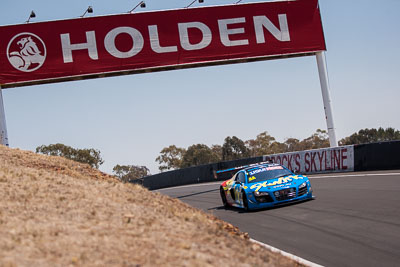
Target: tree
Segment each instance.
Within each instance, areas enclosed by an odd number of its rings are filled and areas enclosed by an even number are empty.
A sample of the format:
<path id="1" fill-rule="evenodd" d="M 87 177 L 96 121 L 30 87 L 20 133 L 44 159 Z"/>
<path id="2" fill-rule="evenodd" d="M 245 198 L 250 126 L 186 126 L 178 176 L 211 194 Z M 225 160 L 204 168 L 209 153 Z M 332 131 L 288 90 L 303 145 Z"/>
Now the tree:
<path id="1" fill-rule="evenodd" d="M 230 137 L 229 136 L 225 138 L 224 143 L 222 147 L 222 159 L 226 161 L 227 160 L 233 160 L 248 157 L 250 156 L 250 152 L 243 141 L 237 137 L 236 136 Z"/>
<path id="2" fill-rule="evenodd" d="M 299 150 L 303 150 L 316 149 L 328 147 L 330 146 L 329 138 L 326 130 L 317 129 L 315 133 L 309 137 L 303 140 L 299 143 Z"/>
<path id="3" fill-rule="evenodd" d="M 89 164 L 92 168 L 96 168 L 98 169 L 100 165 L 104 163 L 104 161 L 100 155 L 100 151 L 95 149 L 77 149 L 67 146 L 63 144 L 58 143 L 56 144 L 51 144 L 47 146 L 43 145 L 36 148 L 36 153 L 39 153 L 47 155 L 58 156 L 64 157 L 68 159 L 83 163 Z"/>
<path id="4" fill-rule="evenodd" d="M 188 148 L 183 157 L 182 161 L 181 168 L 183 168 L 205 164 L 216 162 L 220 160 L 219 156 L 210 148 L 206 145 L 202 144 L 197 144 L 189 147 Z"/>
<path id="5" fill-rule="evenodd" d="M 177 169 L 181 168 L 183 155 L 185 154 L 186 150 L 182 148 L 179 148 L 174 145 L 170 145 L 169 147 L 163 148 L 161 152 L 160 153 L 161 155 L 156 158 L 156 162 L 157 162 L 162 165 L 159 166 L 159 170 L 162 171 L 173 169 Z"/>
<path id="6" fill-rule="evenodd" d="M 245 142 L 249 150 L 250 154 L 250 156 L 257 156 L 270 154 L 274 154 L 276 152 L 272 150 L 272 145 L 276 142 L 274 137 L 270 136 L 267 131 L 266 131 L 257 135 L 256 139 L 251 139 Z"/>
<path id="7" fill-rule="evenodd" d="M 114 174 L 122 181 L 124 182 L 128 182 L 137 179 L 150 175 L 150 171 L 149 170 L 146 166 L 126 165 L 115 165 L 113 169 Z"/>
<path id="8" fill-rule="evenodd" d="M 355 133 L 348 137 L 344 138 L 338 142 L 341 145 L 362 144 L 366 143 L 379 142 L 385 141 L 400 140 L 400 131 L 396 130 L 395 129 L 390 127 L 385 129 L 381 127 L 378 129 L 373 128 L 369 129 L 364 129 L 360 130 L 358 133 Z"/>
<path id="9" fill-rule="evenodd" d="M 287 149 L 287 147 L 285 143 L 275 142 L 273 142 L 270 147 L 271 154 L 275 154 L 288 152 Z"/>
<path id="10" fill-rule="evenodd" d="M 295 138 L 289 138 L 284 142 L 286 146 L 286 151 L 289 152 L 300 151 L 301 149 L 301 145 L 299 140 Z"/>
<path id="11" fill-rule="evenodd" d="M 211 149 L 216 156 L 217 156 L 218 160 L 219 161 L 217 162 L 222 161 L 222 157 L 223 153 L 222 150 L 222 146 L 220 145 L 213 145 L 212 144 Z"/>

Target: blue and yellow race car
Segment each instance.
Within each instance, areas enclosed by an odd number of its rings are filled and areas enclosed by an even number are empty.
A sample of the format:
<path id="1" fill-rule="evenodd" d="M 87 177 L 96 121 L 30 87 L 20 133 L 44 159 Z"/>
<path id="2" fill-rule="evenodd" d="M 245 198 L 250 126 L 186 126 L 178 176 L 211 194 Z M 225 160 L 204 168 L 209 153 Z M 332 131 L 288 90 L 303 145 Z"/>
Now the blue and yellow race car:
<path id="1" fill-rule="evenodd" d="M 272 207 L 278 205 L 311 199 L 313 198 L 311 185 L 309 179 L 305 176 L 295 174 L 282 165 L 267 162 L 267 163 L 255 164 L 221 171 L 217 171 L 217 174 L 224 172 L 235 170 L 237 171 L 232 178 L 223 182 L 220 187 L 220 194 L 224 207 L 231 206 L 243 208 L 246 210 L 258 209 Z M 236 169 L 242 169 L 239 171 Z"/>

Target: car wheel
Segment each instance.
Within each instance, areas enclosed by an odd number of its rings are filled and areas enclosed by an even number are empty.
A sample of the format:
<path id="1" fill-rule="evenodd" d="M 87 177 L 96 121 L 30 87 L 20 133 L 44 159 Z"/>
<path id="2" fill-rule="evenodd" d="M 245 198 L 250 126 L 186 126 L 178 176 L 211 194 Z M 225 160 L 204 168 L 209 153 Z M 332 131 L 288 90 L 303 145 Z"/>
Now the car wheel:
<path id="1" fill-rule="evenodd" d="M 245 191 L 242 191 L 242 196 L 243 206 L 245 210 L 245 211 L 249 211 L 248 202 L 247 197 Z"/>
<path id="2" fill-rule="evenodd" d="M 222 201 L 222 202 L 224 206 L 225 207 L 227 207 L 228 206 L 226 196 L 224 191 L 222 187 L 220 187 L 220 194 Z"/>

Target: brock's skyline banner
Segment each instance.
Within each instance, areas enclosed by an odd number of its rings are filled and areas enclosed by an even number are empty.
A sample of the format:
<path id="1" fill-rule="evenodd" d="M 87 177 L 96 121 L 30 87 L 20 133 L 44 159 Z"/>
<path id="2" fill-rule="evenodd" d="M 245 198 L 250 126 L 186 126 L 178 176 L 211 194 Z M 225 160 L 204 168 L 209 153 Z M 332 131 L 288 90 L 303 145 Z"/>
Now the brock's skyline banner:
<path id="1" fill-rule="evenodd" d="M 174 10 L 147 12 L 34 23 L 0 27 L 0 84 L 3 88 L 68 80 L 99 77 L 209 65 L 214 65 L 293 56 L 309 55 L 326 49 L 318 4 L 318 0 L 298 0 L 195 8 Z"/>
<path id="2" fill-rule="evenodd" d="M 354 171 L 354 145 L 346 146 L 330 148 L 326 148 L 311 150 L 284 153 L 265 156 L 265 158 L 273 161 L 273 162 L 281 164 L 285 166 L 289 169 L 297 172 L 307 174 L 318 173 L 347 172 Z"/>

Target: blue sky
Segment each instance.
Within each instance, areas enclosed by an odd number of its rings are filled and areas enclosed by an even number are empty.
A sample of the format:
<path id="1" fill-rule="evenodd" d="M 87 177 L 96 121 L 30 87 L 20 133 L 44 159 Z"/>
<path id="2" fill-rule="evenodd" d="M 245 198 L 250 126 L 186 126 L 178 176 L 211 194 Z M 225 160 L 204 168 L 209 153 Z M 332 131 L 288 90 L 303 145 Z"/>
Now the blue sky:
<path id="1" fill-rule="evenodd" d="M 266 130 L 280 141 L 290 137 L 301 139 L 308 137 L 318 128 L 326 129 L 322 100 L 315 57 L 299 58 L 144 74 L 7 89 L 3 93 L 10 146 L 31 151 L 41 144 L 62 143 L 78 148 L 94 148 L 99 149 L 105 162 L 100 169 L 110 173 L 116 164 L 146 165 L 154 173 L 158 173 L 158 165 L 155 160 L 162 148 L 174 144 L 180 147 L 201 143 L 209 145 L 223 143 L 225 137 L 235 135 L 245 141 Z M 337 1 L 321 0 L 320 4 L 327 46 L 327 58 L 335 123 L 338 139 L 345 137 L 363 128 L 392 127 L 400 130 L 400 74 L 400 15 L 400 0 L 373 1 L 369 0 Z M 82 0 L 56 1 L 52 0 L 3 0 L 0 12 L 0 25 L 6 25 L 23 23 L 33 9 L 37 16 L 33 22 L 80 17 L 89 4 L 93 6 L 94 15 L 118 14 L 128 11 L 140 1 L 117 0 L 112 2 L 103 0 L 90 1 Z M 147 0 L 147 8 L 136 11 L 173 9 L 182 7 L 191 2 L 180 0 Z M 206 0 L 202 5 L 220 5 L 235 2 L 223 0 Z"/>

